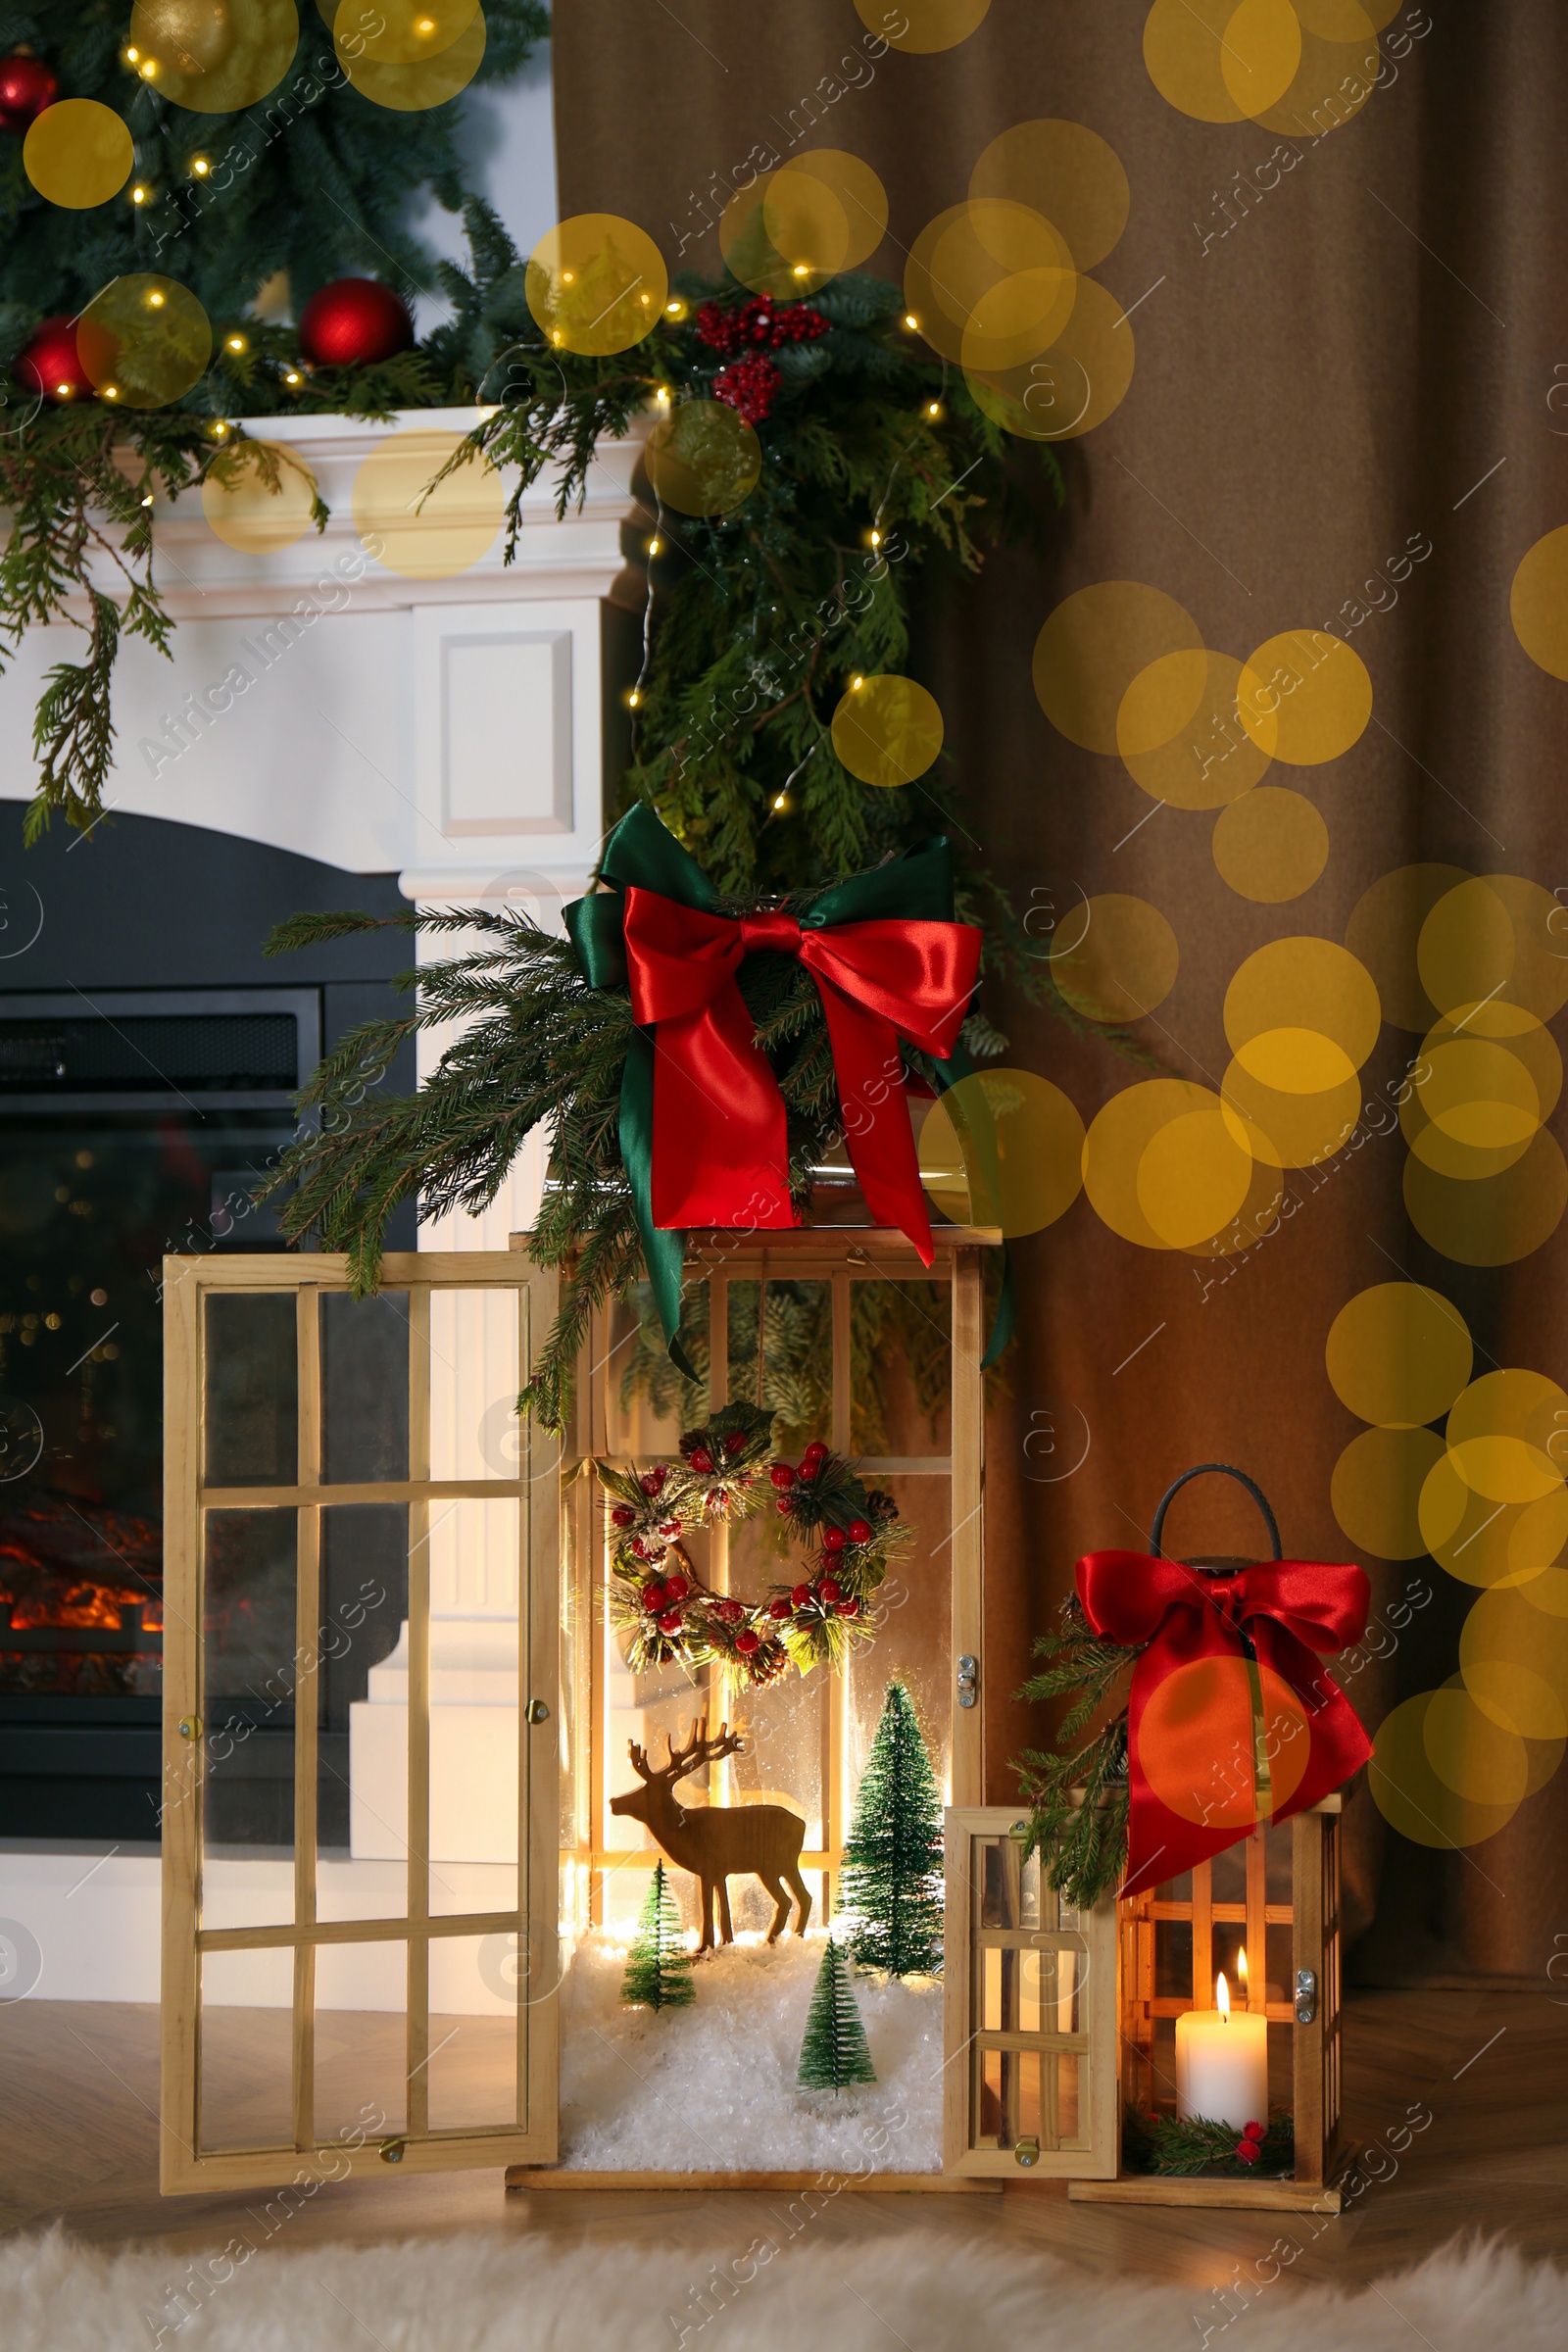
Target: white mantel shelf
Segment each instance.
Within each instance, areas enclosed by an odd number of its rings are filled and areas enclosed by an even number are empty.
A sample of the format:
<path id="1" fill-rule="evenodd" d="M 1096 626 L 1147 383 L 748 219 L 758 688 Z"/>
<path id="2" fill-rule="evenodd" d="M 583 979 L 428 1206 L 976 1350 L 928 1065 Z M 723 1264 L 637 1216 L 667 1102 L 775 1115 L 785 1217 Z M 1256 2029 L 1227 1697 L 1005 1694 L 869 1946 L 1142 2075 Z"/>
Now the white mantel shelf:
<path id="1" fill-rule="evenodd" d="M 361 872 L 397 872 L 406 895 L 418 900 L 524 902 L 545 920 L 587 880 L 603 835 L 606 793 L 620 762 L 619 713 L 638 657 L 645 575 L 625 559 L 625 525 L 639 514 L 632 484 L 647 422 L 596 452 L 582 502 L 556 515 L 558 473 L 546 472 L 522 496 L 522 526 L 509 565 L 503 529 L 483 559 L 449 580 L 411 581 L 379 564 L 356 533 L 351 497 L 358 467 L 389 435 L 410 429 L 465 434 L 490 411 L 465 408 L 402 412 L 381 424 L 334 415 L 243 420 L 254 437 L 286 444 L 314 473 L 331 520 L 281 551 L 244 552 L 222 543 L 206 523 L 199 494 L 159 495 L 154 510 L 154 571 L 174 621 L 172 662 L 137 641 L 123 641 L 114 679 L 116 759 L 105 800 L 110 809 L 206 827 Z M 0 683 L 0 796 L 28 800 L 33 785 L 32 715 L 44 672 L 59 661 L 80 659 L 80 633 L 66 623 L 27 631 Z"/>

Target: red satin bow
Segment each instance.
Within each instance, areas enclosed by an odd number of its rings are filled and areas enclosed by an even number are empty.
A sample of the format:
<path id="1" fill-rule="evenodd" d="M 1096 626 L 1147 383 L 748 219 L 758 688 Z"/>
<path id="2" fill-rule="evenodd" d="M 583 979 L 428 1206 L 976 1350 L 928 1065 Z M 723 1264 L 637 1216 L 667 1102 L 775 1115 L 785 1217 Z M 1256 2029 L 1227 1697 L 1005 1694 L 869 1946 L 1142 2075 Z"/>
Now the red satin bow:
<path id="1" fill-rule="evenodd" d="M 1363 1636 L 1369 1600 L 1368 1580 L 1359 1565 L 1288 1560 L 1252 1564 L 1230 1576 L 1205 1574 L 1165 1558 L 1109 1549 L 1081 1558 L 1075 1572 L 1079 1597 L 1093 1630 L 1125 1646 L 1144 1644 L 1132 1674 L 1129 1712 L 1130 1837 L 1125 1894 L 1170 1879 L 1248 1835 L 1255 1818 L 1287 1820 L 1343 1785 L 1372 1753 L 1371 1742 L 1349 1704 L 1312 1653 L 1334 1654 Z"/>
<path id="2" fill-rule="evenodd" d="M 670 1230 L 710 1226 L 777 1229 L 796 1224 L 789 1192 L 785 1104 L 734 977 L 748 952 L 771 950 L 795 956 L 811 971 L 824 1005 L 850 1155 L 873 1220 L 902 1230 L 930 1264 L 930 1231 L 903 1081 L 899 1036 L 946 1060 L 976 982 L 982 934 L 972 926 L 940 921 L 878 919 L 804 930 L 794 917 L 774 911 L 733 918 L 701 911 L 634 885 L 624 893 L 624 937 L 633 1012 L 639 1024 L 657 1024 L 654 1092 L 652 1200 L 655 1225 Z"/>

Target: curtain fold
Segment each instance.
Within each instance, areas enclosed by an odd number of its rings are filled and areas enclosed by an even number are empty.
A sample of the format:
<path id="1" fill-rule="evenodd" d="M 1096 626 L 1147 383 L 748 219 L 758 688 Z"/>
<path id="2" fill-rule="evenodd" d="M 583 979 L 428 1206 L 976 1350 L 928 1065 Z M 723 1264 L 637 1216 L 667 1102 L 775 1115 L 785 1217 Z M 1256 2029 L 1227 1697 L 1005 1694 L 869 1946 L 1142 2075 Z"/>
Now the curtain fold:
<path id="1" fill-rule="evenodd" d="M 1042 556 L 1013 545 L 922 610 L 917 670 L 941 703 L 965 824 L 1020 901 L 1047 910 L 1138 900 L 1170 926 L 1179 961 L 1156 998 L 1146 916 L 1105 915 L 1099 938 L 1130 922 L 1106 1002 L 1150 1007 L 1129 1023 L 1151 1064 L 1140 1068 L 1018 996 L 1002 1007 L 1010 1064 L 1049 1076 L 1086 1123 L 1125 1090 L 1166 1076 L 1217 1093 L 1238 1055 L 1225 1008 L 1239 966 L 1274 941 L 1347 942 L 1377 982 L 1384 1020 L 1349 1091 L 1358 1143 L 1280 1178 L 1301 1203 L 1260 1246 L 1206 1259 L 1187 1249 L 1180 1138 L 1144 1152 L 1118 1222 L 1137 1224 L 1175 1152 L 1152 1248 L 1113 1228 L 1088 1192 L 1052 1227 L 1016 1241 L 1021 1331 L 989 1416 L 988 1776 L 995 1802 L 1014 1792 L 1007 1759 L 1043 1729 L 1009 1697 L 1082 1550 L 1144 1544 L 1162 1489 L 1194 1461 L 1233 1460 L 1266 1487 L 1291 1555 L 1363 1560 L 1386 1640 L 1348 1672 L 1347 1690 L 1369 1729 L 1423 1692 L 1457 1690 L 1420 1718 L 1402 1829 L 1360 1787 L 1346 1811 L 1347 1905 L 1364 1982 L 1544 1984 L 1568 1864 L 1568 1779 L 1546 1699 L 1493 1740 L 1457 1681 L 1465 1623 L 1500 1576 L 1420 1552 L 1382 1558 L 1363 1539 L 1400 1509 L 1420 1441 L 1395 1437 L 1335 1472 L 1369 1424 L 1337 1395 L 1326 1355 L 1337 1316 L 1375 1285 L 1425 1284 L 1468 1328 L 1475 1379 L 1506 1367 L 1563 1378 L 1568 1229 L 1550 1214 L 1548 1148 L 1491 1193 L 1407 1177 L 1411 1123 L 1390 1122 L 1427 1029 L 1469 998 L 1411 1003 L 1422 970 L 1393 884 L 1351 923 L 1372 886 L 1418 865 L 1516 877 L 1538 994 L 1516 973 L 1496 1001 L 1546 1004 L 1557 941 L 1540 912 L 1568 872 L 1558 775 L 1568 686 L 1544 664 L 1568 638 L 1549 562 L 1521 607 L 1514 577 L 1533 547 L 1568 520 L 1568 334 L 1559 290 L 1568 220 L 1560 121 L 1568 24 L 1551 0 L 1461 13 L 1361 1 L 1379 31 L 1380 83 L 1364 104 L 1324 98 L 1322 41 L 1364 23 L 1354 0 L 1299 0 L 1303 65 L 1260 120 L 1201 121 L 1155 84 L 1140 0 L 1089 12 L 1060 0 L 996 0 L 970 37 L 932 55 L 883 49 L 849 0 L 762 12 L 731 0 L 677 0 L 629 13 L 619 0 L 556 0 L 553 30 L 562 213 L 623 213 L 655 236 L 671 266 L 718 273 L 717 218 L 735 181 L 814 146 L 846 149 L 873 167 L 890 196 L 890 234 L 868 267 L 896 278 L 924 224 L 965 198 L 979 154 L 1012 123 L 1052 118 L 1088 125 L 1116 152 L 1131 183 L 1127 228 L 1093 273 L 1120 308 L 1135 357 L 1127 395 L 1096 429 L 1059 444 L 1068 490 Z M 1265 785 L 1310 807 L 1255 802 L 1217 838 L 1221 808 L 1178 806 L 1157 758 L 1140 783 L 1123 758 L 1068 740 L 1031 683 L 1037 638 L 1066 598 L 1098 582 L 1134 582 L 1177 602 L 1207 648 L 1241 662 L 1283 632 L 1324 632 L 1348 644 L 1371 681 L 1371 712 L 1345 750 L 1311 760 L 1313 710 L 1334 737 L 1354 684 L 1288 710 Z M 1260 1541 L 1246 1495 L 1207 1480 L 1173 1508 L 1171 1549 L 1248 1552 Z M 1329 981 L 1308 954 L 1295 974 L 1308 1010 L 1270 1014 L 1277 1078 Z M 1258 872 L 1301 882 L 1319 826 L 1323 869 L 1290 898 L 1256 896 Z M 1427 1769 L 1448 1776 L 1430 1839 L 1418 1836 Z M 1161 74 L 1179 98 L 1203 62 L 1191 48 Z M 1227 10 L 1187 13 L 1220 48 Z M 1510 1778 L 1522 1752 L 1533 1788 L 1519 1802 Z"/>

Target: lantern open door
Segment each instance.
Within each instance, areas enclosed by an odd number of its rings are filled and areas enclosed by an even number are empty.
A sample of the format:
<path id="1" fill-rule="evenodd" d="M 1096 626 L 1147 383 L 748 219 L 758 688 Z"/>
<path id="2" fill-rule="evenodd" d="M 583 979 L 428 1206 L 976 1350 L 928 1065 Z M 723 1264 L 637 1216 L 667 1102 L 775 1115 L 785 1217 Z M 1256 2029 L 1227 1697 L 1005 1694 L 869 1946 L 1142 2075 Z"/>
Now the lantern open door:
<path id="1" fill-rule="evenodd" d="M 556 1309 L 556 1280 L 514 1253 L 392 1254 L 376 1298 L 353 1299 L 344 1259 L 321 1253 L 166 1259 L 166 1608 L 162 2177 L 165 2192 L 314 2181 L 354 2173 L 491 2166 L 549 2157 L 556 2147 L 559 1446 L 514 1416 L 515 1396 Z"/>

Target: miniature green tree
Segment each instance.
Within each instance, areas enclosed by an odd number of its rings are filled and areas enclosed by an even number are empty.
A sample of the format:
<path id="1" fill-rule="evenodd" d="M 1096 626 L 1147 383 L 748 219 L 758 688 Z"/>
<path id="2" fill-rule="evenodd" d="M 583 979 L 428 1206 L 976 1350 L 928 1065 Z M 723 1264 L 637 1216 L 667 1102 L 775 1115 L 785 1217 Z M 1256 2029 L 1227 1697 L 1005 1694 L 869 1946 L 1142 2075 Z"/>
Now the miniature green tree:
<path id="1" fill-rule="evenodd" d="M 798 2071 L 798 2083 L 801 2088 L 842 2090 L 849 2085 L 875 2083 L 876 2077 L 853 1984 L 851 1966 L 839 1941 L 829 1936 L 808 2010 Z"/>
<path id="2" fill-rule="evenodd" d="M 686 1947 L 678 1909 L 662 1860 L 658 1863 L 640 1917 L 622 1982 L 620 1998 L 628 2005 L 645 2005 L 655 2010 L 691 2004 L 696 1996 L 691 1980 L 691 1956 Z"/>
<path id="3" fill-rule="evenodd" d="M 840 1907 L 855 1920 L 849 1948 L 859 1965 L 882 1969 L 894 1976 L 940 1973 L 943 1956 L 943 1831 L 941 1798 L 907 1690 L 896 1680 L 888 1686 L 884 1707 L 858 1795 L 840 1885 Z"/>

